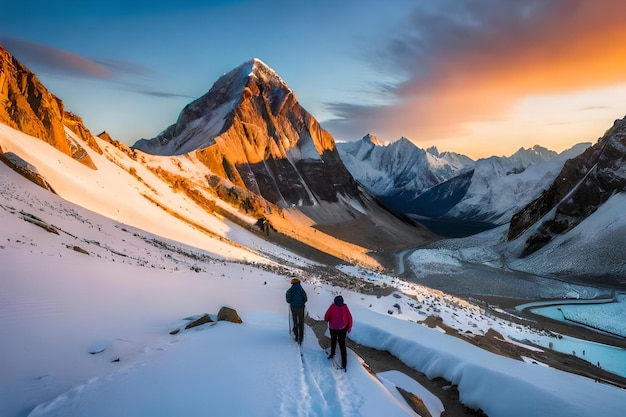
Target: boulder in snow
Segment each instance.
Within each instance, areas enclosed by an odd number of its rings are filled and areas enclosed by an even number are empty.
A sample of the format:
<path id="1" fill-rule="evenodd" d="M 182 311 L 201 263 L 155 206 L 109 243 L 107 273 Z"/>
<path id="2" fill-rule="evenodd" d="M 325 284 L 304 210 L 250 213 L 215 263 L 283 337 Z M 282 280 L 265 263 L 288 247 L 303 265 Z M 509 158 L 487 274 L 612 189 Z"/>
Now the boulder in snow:
<path id="1" fill-rule="evenodd" d="M 227 321 L 235 323 L 243 323 L 242 319 L 241 319 L 236 310 L 233 309 L 228 307 L 223 307 L 219 310 L 217 318 L 218 321 Z"/>
<path id="2" fill-rule="evenodd" d="M 205 313 L 205 314 L 189 323 L 185 326 L 185 329 L 188 329 L 202 325 L 213 321 L 209 316 L 209 315 Z"/>

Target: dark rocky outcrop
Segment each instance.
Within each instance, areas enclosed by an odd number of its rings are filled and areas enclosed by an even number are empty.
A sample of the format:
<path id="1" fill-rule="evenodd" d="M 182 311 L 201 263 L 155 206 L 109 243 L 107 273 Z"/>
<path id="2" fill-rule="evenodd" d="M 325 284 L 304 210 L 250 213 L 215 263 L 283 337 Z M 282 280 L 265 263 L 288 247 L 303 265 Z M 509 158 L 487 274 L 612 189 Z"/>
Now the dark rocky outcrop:
<path id="1" fill-rule="evenodd" d="M 528 234 L 521 256 L 527 256 L 544 246 L 556 236 L 567 232 L 576 226 L 616 193 L 626 192 L 626 118 L 617 121 L 597 142 L 578 157 L 568 160 L 554 182 L 541 195 L 512 217 L 508 234 L 508 240 L 516 239 L 536 224 L 537 228 Z"/>
<path id="2" fill-rule="evenodd" d="M 82 119 L 75 114 L 65 110 L 63 118 L 63 124 L 67 127 L 88 145 L 92 149 L 100 154 L 104 153 L 95 140 L 93 134 L 85 126 Z M 69 144 L 74 148 L 72 156 L 73 158 L 81 161 L 85 158 L 89 158 L 83 148 L 77 144 Z"/>

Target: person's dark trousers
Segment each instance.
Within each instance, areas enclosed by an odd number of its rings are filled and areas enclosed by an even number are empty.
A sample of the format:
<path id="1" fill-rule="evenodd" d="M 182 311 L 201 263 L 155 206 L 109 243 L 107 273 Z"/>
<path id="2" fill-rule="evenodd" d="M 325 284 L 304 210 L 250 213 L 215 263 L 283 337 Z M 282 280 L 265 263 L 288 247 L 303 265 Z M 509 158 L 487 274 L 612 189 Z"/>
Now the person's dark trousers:
<path id="1" fill-rule="evenodd" d="M 296 341 L 300 344 L 302 343 L 304 332 L 304 320 L 305 306 L 299 307 L 291 307 L 292 316 L 293 322 L 293 330 Z"/>
<path id="2" fill-rule="evenodd" d="M 347 354 L 345 341 L 348 327 L 347 326 L 343 329 L 330 329 L 331 341 L 331 351 L 330 355 L 332 358 L 335 354 L 337 341 L 339 345 L 341 356 L 341 364 L 342 368 L 346 368 L 347 362 Z"/>

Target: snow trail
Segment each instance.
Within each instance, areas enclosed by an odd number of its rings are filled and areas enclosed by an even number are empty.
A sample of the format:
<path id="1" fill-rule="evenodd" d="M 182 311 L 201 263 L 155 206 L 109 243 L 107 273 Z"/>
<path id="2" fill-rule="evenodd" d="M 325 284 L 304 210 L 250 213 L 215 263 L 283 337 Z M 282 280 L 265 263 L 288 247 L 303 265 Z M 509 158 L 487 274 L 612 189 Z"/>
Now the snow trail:
<path id="1" fill-rule="evenodd" d="M 309 387 L 309 392 L 312 393 L 313 407 L 310 415 L 317 416 L 347 417 L 360 415 L 359 408 L 363 402 L 361 397 L 355 390 L 348 374 L 342 370 L 336 370 L 326 357 L 326 353 L 318 346 L 306 346 L 303 350 L 303 367 L 304 377 Z"/>

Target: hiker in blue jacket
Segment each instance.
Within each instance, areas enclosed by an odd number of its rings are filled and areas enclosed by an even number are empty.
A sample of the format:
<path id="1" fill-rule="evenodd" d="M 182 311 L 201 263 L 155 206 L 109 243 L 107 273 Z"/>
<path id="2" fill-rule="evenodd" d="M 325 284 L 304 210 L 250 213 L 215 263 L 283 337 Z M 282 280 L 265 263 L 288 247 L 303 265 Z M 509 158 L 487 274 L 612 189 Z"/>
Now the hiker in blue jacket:
<path id="1" fill-rule="evenodd" d="M 292 286 L 286 291 L 286 300 L 290 305 L 293 324 L 293 330 L 296 342 L 301 344 L 303 339 L 304 331 L 305 304 L 307 301 L 307 295 L 305 291 L 302 287 L 298 278 L 292 278 L 291 282 Z"/>

